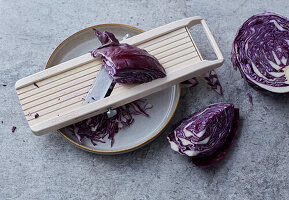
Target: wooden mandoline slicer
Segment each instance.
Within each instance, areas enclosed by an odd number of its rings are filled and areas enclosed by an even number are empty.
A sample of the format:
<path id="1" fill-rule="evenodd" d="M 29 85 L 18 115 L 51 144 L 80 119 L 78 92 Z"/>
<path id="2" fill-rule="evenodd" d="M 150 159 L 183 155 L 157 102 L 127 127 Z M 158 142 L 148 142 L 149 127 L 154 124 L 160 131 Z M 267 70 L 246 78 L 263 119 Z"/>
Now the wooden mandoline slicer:
<path id="1" fill-rule="evenodd" d="M 127 43 L 144 49 L 156 57 L 166 70 L 167 76 L 147 83 L 136 85 L 116 85 L 109 97 L 84 105 L 82 103 L 90 88 L 102 64 L 100 59 L 93 58 L 89 53 L 60 64 L 48 69 L 26 77 L 16 82 L 15 87 L 23 110 L 31 130 L 37 135 L 41 135 L 51 131 L 56 130 L 99 114 L 105 112 L 110 108 L 115 108 L 169 87 L 191 78 L 202 74 L 222 65 L 223 61 L 223 57 L 219 48 L 205 21 L 199 16 L 179 20 L 140 34 L 122 41 L 122 43 Z M 217 57 L 217 60 L 203 60 L 198 50 L 188 29 L 197 24 L 201 24 Z M 36 112 L 40 116 L 35 118 Z"/>

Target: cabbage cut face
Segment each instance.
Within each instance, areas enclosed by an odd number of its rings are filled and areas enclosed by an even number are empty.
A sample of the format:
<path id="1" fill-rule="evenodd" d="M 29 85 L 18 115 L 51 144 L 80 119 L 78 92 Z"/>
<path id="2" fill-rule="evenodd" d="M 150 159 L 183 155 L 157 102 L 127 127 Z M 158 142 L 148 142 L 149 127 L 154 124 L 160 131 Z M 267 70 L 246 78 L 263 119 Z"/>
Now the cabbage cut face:
<path id="1" fill-rule="evenodd" d="M 289 19 L 273 13 L 261 13 L 253 16 L 246 21 L 244 23 L 239 29 L 235 38 L 232 51 L 232 62 L 235 69 L 239 69 L 243 78 L 254 87 L 260 89 L 268 91 L 272 93 L 289 93 L 289 83 L 288 74 L 286 77 L 286 72 L 289 67 Z"/>
<path id="2" fill-rule="evenodd" d="M 186 118 L 175 128 L 173 132 L 168 135 L 168 139 L 173 150 L 179 152 L 180 154 L 189 156 L 193 158 L 193 162 L 199 166 L 204 167 L 210 166 L 222 159 L 225 154 L 228 150 L 237 132 L 238 123 L 239 117 L 239 113 L 232 103 L 218 103 L 207 106 L 195 113 Z"/>
<path id="3" fill-rule="evenodd" d="M 117 83 L 124 84 L 139 84 L 149 82 L 153 80 L 158 78 L 162 78 L 166 76 L 165 70 L 155 57 L 151 55 L 145 50 L 136 47 L 128 44 L 120 44 L 113 34 L 108 32 L 102 32 L 95 30 L 96 35 L 102 44 L 99 48 L 92 50 L 91 54 L 95 57 L 101 56 L 102 61 L 104 66 L 108 72 Z"/>

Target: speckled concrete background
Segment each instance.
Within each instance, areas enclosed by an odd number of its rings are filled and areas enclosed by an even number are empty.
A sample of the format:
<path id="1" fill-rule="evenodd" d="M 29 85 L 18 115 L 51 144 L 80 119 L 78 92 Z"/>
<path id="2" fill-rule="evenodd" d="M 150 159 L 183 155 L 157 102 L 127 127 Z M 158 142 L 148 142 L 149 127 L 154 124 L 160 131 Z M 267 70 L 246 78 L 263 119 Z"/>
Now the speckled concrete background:
<path id="1" fill-rule="evenodd" d="M 124 1 L 106 0 L 98 1 L 76 0 L 67 2 L 56 0 L 31 1 L 0 0 L 0 121 L 5 121 L 0 126 L 0 200 L 13 199 L 126 199 L 263 199 L 289 199 L 289 128 L 288 124 L 289 114 L 289 98 L 273 97 L 266 96 L 252 89 L 241 79 L 239 73 L 232 70 L 230 59 L 231 44 L 238 27 L 251 15 L 266 11 L 272 11 L 289 17 L 289 2 L 285 0 L 228 1 L 224 0 L 208 1 L 170 1 L 166 0 L 152 1 Z M 71 34 L 85 27 L 102 23 L 121 23 L 128 24 L 148 30 L 175 20 L 195 15 L 199 15 L 205 18 L 216 38 L 226 60 L 222 68 L 217 70 L 224 89 L 224 96 L 219 96 L 202 84 L 194 88 L 183 90 L 179 107 L 172 121 L 162 135 L 149 145 L 136 151 L 122 155 L 112 156 L 100 156 L 85 152 L 72 146 L 59 135 L 54 133 L 40 137 L 34 136 L 28 128 L 13 87 L 16 80 L 41 70 L 52 51 L 61 41 Z M 216 166 L 210 169 L 198 169 L 185 158 L 171 151 L 165 137 L 173 123 L 190 113 L 208 104 L 222 101 L 230 101 L 240 108 L 242 120 L 239 134 L 228 155 Z M 254 107 L 248 103 L 247 91 L 253 95 Z M 12 135 L 11 130 L 12 125 L 18 126 L 16 132 Z M 200 45 L 205 55 L 208 53 L 204 45 Z M 198 33 L 194 38 L 199 39 Z M 1 87 L 5 83 L 8 87 Z"/>

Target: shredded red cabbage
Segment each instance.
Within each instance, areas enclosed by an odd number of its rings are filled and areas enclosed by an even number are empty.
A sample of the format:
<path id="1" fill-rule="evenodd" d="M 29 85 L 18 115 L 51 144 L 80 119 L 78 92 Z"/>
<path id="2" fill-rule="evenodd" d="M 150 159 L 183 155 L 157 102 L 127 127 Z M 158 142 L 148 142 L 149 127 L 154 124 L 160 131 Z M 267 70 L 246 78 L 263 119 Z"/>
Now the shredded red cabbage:
<path id="1" fill-rule="evenodd" d="M 236 69 L 238 68 L 243 78 L 251 85 L 255 88 L 271 92 L 272 93 L 289 93 L 289 77 L 286 78 L 286 74 L 289 68 L 289 19 L 274 13 L 261 13 L 263 14 L 258 14 L 251 17 L 246 21 L 243 24 L 239 29 L 233 43 L 232 58 L 233 67 Z"/>
<path id="2" fill-rule="evenodd" d="M 210 71 L 206 73 L 205 72 L 204 78 L 206 81 L 208 85 L 209 86 L 210 86 L 212 90 L 216 91 L 219 95 L 223 95 L 223 92 L 222 87 L 220 83 L 217 75 L 215 71 L 213 70 L 211 71 Z"/>
<path id="3" fill-rule="evenodd" d="M 249 102 L 253 105 L 253 99 L 251 93 L 247 93 Z"/>
<path id="4" fill-rule="evenodd" d="M 13 126 L 12 129 L 12 133 L 14 133 L 17 127 Z"/>
<path id="5" fill-rule="evenodd" d="M 136 101 L 120 107 L 116 109 L 117 113 L 118 114 L 111 118 L 107 117 L 106 113 L 101 114 L 80 122 L 69 126 L 68 129 L 72 131 L 75 135 L 80 143 L 86 138 L 90 139 L 93 145 L 97 145 L 97 142 L 105 143 L 104 139 L 107 135 L 109 140 L 111 140 L 111 147 L 114 142 L 114 137 L 118 132 L 121 128 L 129 127 L 134 121 L 133 115 L 139 115 L 141 114 L 149 118 L 149 114 L 145 111 L 152 108 L 152 105 L 148 103 L 146 99 L 141 99 Z"/>
<path id="6" fill-rule="evenodd" d="M 162 66 L 154 56 L 150 55 L 147 51 L 125 43 L 121 44 L 119 42 L 112 33 L 106 32 L 107 31 L 102 32 L 95 30 L 95 34 L 98 38 L 102 44 L 100 47 L 91 51 L 91 56 L 96 57 L 101 56 L 102 61 L 104 66 L 108 72 L 117 83 L 126 84 L 138 84 L 148 82 L 158 78 L 162 78 L 166 76 L 164 68 Z"/>
<path id="7" fill-rule="evenodd" d="M 190 79 L 185 81 L 181 83 L 182 86 L 187 88 L 190 87 L 194 87 L 198 85 L 199 83 L 197 79 L 196 78 L 192 78 Z"/>
<path id="8" fill-rule="evenodd" d="M 179 152 L 180 154 L 189 156 L 193 158 L 193 162 L 198 164 L 196 166 L 202 167 L 206 167 L 211 166 L 219 161 L 225 155 L 229 148 L 237 132 L 238 123 L 239 119 L 239 110 L 235 108 L 232 103 L 220 103 L 207 106 L 197 112 L 182 120 L 178 126 L 168 135 L 168 139 L 173 150 Z"/>
<path id="9" fill-rule="evenodd" d="M 34 82 L 33 85 L 37 87 L 38 89 L 39 87 L 37 84 L 37 83 Z"/>
<path id="10" fill-rule="evenodd" d="M 209 72 L 208 72 L 201 76 L 206 82 L 209 87 L 220 95 L 223 95 L 223 92 L 222 87 L 220 83 L 217 75 L 215 71 L 213 70 Z M 191 79 L 190 79 L 183 82 L 180 84 L 184 87 L 194 87 L 199 84 L 199 83 L 196 77 Z"/>

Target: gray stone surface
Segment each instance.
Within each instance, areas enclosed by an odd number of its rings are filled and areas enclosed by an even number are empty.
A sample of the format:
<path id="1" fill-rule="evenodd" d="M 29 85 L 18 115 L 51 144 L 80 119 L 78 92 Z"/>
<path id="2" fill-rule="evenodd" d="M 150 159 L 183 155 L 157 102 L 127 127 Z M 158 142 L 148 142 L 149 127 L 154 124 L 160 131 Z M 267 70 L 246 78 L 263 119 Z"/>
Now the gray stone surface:
<path id="1" fill-rule="evenodd" d="M 130 0 L 120 1 L 111 0 L 93 1 L 62 1 L 54 0 L 32 1 L 26 0 L 16 1 L 0 0 L 0 121 L 4 121 L 0 126 L 0 200 L 13 199 L 131 199 L 289 199 L 289 136 L 288 132 L 289 106 L 289 98 L 266 96 L 252 89 L 240 78 L 240 74 L 232 69 L 230 58 L 231 45 L 237 29 L 243 21 L 254 14 L 266 11 L 272 11 L 289 17 L 288 9 L 289 5 L 288 0 L 273 1 L 269 0 L 242 1 L 228 1 L 224 0 L 208 1 L 171 1 L 167 0 L 153 1 L 134 1 Z M 13 87 L 16 80 L 41 70 L 53 49 L 64 39 L 71 34 L 85 27 L 97 24 L 111 22 L 129 24 L 147 30 L 176 20 L 195 15 L 199 15 L 205 18 L 216 38 L 226 60 L 222 68 L 217 70 L 224 89 L 224 96 L 219 96 L 202 84 L 194 88 L 183 90 L 179 107 L 173 119 L 162 135 L 150 144 L 134 152 L 115 156 L 100 156 L 85 152 L 72 146 L 59 135 L 54 133 L 40 137 L 34 136 L 29 129 L 23 114 Z M 171 151 L 165 137 L 173 123 L 190 113 L 208 104 L 222 101 L 234 102 L 241 112 L 241 125 L 239 134 L 228 155 L 216 166 L 209 169 L 199 169 L 192 165 L 187 158 Z M 247 91 L 253 95 L 254 107 L 248 103 Z M 206 45 L 199 45 L 205 54 L 207 54 Z M 14 124 L 17 128 L 13 135 L 10 129 Z M 7 83 L 7 88 L 1 85 Z M 197 34 L 196 39 L 202 37 Z"/>

